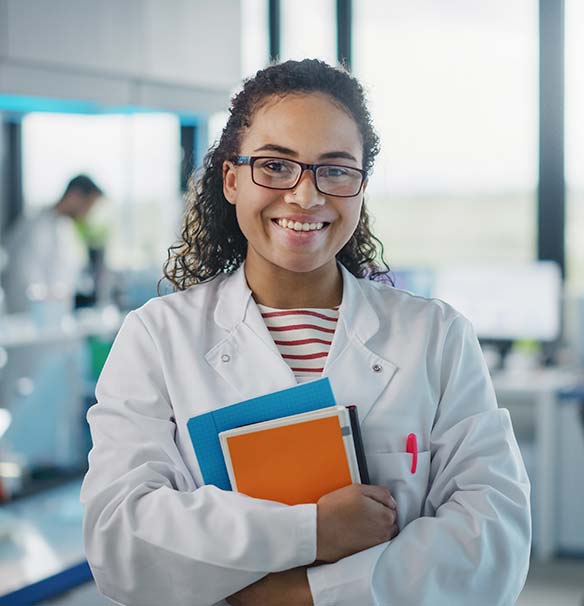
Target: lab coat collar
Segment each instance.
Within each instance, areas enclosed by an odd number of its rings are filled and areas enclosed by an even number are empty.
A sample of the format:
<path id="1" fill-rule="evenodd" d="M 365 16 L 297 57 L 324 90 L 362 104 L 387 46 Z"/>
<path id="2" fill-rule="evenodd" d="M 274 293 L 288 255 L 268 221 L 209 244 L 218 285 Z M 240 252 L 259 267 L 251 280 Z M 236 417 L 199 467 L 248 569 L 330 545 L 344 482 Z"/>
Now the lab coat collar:
<path id="1" fill-rule="evenodd" d="M 214 320 L 218 325 L 227 330 L 233 330 L 238 324 L 244 320 L 247 308 L 250 302 L 252 295 L 251 291 L 247 283 L 244 270 L 245 263 L 243 263 L 232 275 L 225 277 L 219 287 L 218 300 L 214 315 Z"/>
<path id="2" fill-rule="evenodd" d="M 344 266 L 340 265 L 343 278 L 343 298 L 340 310 L 340 315 L 332 345 L 324 369 L 324 375 L 329 377 L 338 404 L 345 405 L 356 404 L 361 423 L 365 420 L 371 409 L 394 376 L 398 366 L 373 349 L 370 343 L 373 337 L 382 329 L 390 332 L 387 320 L 383 323 L 372 301 L 377 296 L 376 289 L 369 281 L 356 279 Z M 389 311 L 384 307 L 389 318 Z"/>
<path id="3" fill-rule="evenodd" d="M 257 309 L 245 276 L 245 262 L 230 276 L 224 279 L 220 287 L 218 302 L 214 315 L 215 322 L 224 329 L 231 331 L 241 322 L 256 319 L 254 313 Z M 369 302 L 358 281 L 343 265 L 339 263 L 343 281 L 342 303 L 340 309 L 342 319 L 349 334 L 357 336 L 361 341 L 365 342 L 378 331 L 380 324 L 379 317 Z"/>
<path id="4" fill-rule="evenodd" d="M 245 399 L 296 385 L 296 380 L 290 368 L 281 356 L 254 301 L 245 276 L 245 264 L 222 282 L 214 315 L 214 321 L 228 332 L 228 336 L 212 348 L 206 355 L 207 362 Z M 325 366 L 324 375 L 329 377 L 339 405 L 357 404 L 361 421 L 365 418 L 374 402 L 395 374 L 398 366 L 367 347 L 367 342 L 379 331 L 381 324 L 379 316 L 369 299 L 366 284 L 356 278 L 340 263 L 343 281 L 343 296 L 340 308 L 340 317 Z"/>
<path id="5" fill-rule="evenodd" d="M 219 287 L 218 302 L 215 309 L 214 320 L 219 326 L 228 331 L 228 336 L 211 349 L 205 356 L 207 361 L 240 395 L 242 399 L 247 399 L 296 385 L 296 380 L 292 371 L 280 354 L 266 326 L 259 310 L 253 298 L 245 276 L 245 262 L 232 275 L 224 279 Z"/>

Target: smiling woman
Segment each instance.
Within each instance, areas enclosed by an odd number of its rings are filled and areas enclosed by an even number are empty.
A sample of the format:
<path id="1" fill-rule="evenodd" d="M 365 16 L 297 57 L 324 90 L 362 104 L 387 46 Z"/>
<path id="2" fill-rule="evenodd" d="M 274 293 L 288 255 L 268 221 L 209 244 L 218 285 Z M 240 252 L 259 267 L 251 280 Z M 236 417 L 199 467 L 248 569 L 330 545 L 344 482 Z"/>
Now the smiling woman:
<path id="1" fill-rule="evenodd" d="M 251 229 L 251 224 L 247 220 L 252 202 L 243 207 L 229 197 L 238 195 L 236 190 L 224 190 L 241 170 L 236 168 L 249 163 L 247 179 L 254 192 L 253 201 L 273 199 L 275 194 L 261 191 L 257 185 L 274 190 L 274 185 L 267 182 L 267 170 L 273 173 L 277 170 L 275 162 L 266 163 L 265 153 L 274 153 L 281 169 L 291 165 L 304 153 L 326 164 L 317 169 L 312 167 L 313 189 L 322 198 L 322 182 L 335 200 L 341 197 L 337 191 L 329 191 L 334 159 L 353 177 L 353 185 L 359 174 L 359 186 L 352 192 L 342 189 L 347 209 L 357 210 L 357 222 L 335 255 L 357 277 L 369 274 L 376 278 L 389 269 L 383 258 L 383 248 L 369 229 L 369 217 L 362 201 L 367 182 L 366 177 L 379 150 L 379 144 L 364 103 L 364 94 L 359 84 L 339 69 L 319 74 L 320 62 L 304 62 L 305 74 L 283 74 L 282 70 L 268 69 L 258 73 L 233 100 L 230 118 L 217 145 L 210 150 L 205 159 L 203 176 L 199 183 L 192 181 L 187 203 L 188 208 L 180 241 L 172 247 L 165 269 L 166 278 L 179 290 L 213 277 L 219 273 L 233 271 L 257 252 L 253 245 L 247 251 L 251 235 L 244 232 L 242 221 Z M 295 170 L 296 181 L 286 185 L 289 191 L 276 197 L 284 204 L 292 196 L 306 196 L 306 164 L 301 162 Z M 293 218 L 289 212 L 271 218 L 301 223 L 332 223 L 324 218 L 317 222 L 316 205 L 308 201 L 313 210 L 297 212 L 308 204 L 304 201 Z M 343 224 L 339 221 L 331 231 L 338 234 L 338 227 Z M 265 160 L 256 167 L 258 153 Z M 310 249 L 305 249 L 304 258 L 310 254 Z M 381 263 L 382 269 L 378 270 L 376 263 Z M 293 147 L 295 140 L 302 144 Z M 331 236 L 324 241 L 331 243 Z"/>
<path id="2" fill-rule="evenodd" d="M 378 145 L 360 84 L 346 72 L 314 59 L 273 65 L 257 73 L 232 100 L 229 118 L 218 143 L 207 154 L 201 174 L 191 180 L 181 240 L 171 248 L 165 272 L 177 292 L 153 300 L 126 318 L 97 385 L 98 402 L 88 414 L 94 445 L 82 492 L 87 556 L 99 588 L 120 603 L 139 606 L 169 602 L 175 605 L 316 606 L 473 604 L 477 606 L 506 606 L 515 602 L 527 574 L 530 538 L 529 485 L 507 411 L 499 410 L 471 323 L 445 303 L 413 296 L 376 280 L 384 273 L 375 239 L 370 230 L 364 198 Z M 284 389 L 323 376 L 330 380 L 338 405 L 358 405 L 364 449 L 371 468 L 371 485 L 352 484 L 324 495 L 318 501 L 291 506 L 205 485 L 187 428 L 188 418 L 233 403 Z"/>
<path id="3" fill-rule="evenodd" d="M 353 235 L 359 221 L 363 200 L 363 143 L 356 123 L 347 111 L 341 108 L 322 92 L 268 98 L 255 113 L 250 126 L 243 134 L 240 148 L 251 170 L 241 162 L 241 156 L 235 161 L 225 161 L 223 174 L 225 199 L 235 207 L 238 224 L 247 241 L 246 276 L 258 302 L 274 307 L 302 307 L 312 303 L 319 307 L 329 307 L 340 304 L 341 287 L 336 266 L 336 257 Z M 285 158 L 285 156 L 311 161 L 335 160 L 354 163 L 347 168 L 333 164 L 309 164 Z M 268 150 L 279 150 L 281 156 L 267 159 L 250 155 Z M 274 289 L 275 277 L 285 274 L 285 288 Z M 307 292 L 320 293 L 319 299 L 311 302 L 306 300 Z M 320 229 L 310 229 L 310 224 L 323 224 Z M 353 175 L 353 180 L 344 178 L 349 170 Z M 340 191 L 323 193 L 323 187 Z M 340 172 L 341 176 L 331 177 L 332 170 Z M 322 283 L 331 285 L 328 292 L 322 288 Z"/>

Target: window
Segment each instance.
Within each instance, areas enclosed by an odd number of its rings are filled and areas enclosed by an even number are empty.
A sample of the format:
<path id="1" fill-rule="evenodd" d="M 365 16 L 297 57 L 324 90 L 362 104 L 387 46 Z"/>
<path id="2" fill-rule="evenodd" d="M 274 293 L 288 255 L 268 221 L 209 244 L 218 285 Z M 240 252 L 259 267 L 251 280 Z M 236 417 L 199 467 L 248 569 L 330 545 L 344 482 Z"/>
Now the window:
<path id="1" fill-rule="evenodd" d="M 332 65 L 336 65 L 336 0 L 320 0 L 316 2 L 312 0 L 281 0 L 281 7 L 281 61 L 291 59 L 300 60 L 306 58 L 316 58 L 324 60 Z"/>
<path id="2" fill-rule="evenodd" d="M 83 115 L 32 113 L 25 116 L 22 121 L 23 181 L 26 212 L 33 212 L 43 206 L 54 204 L 60 197 L 69 179 L 80 172 L 88 173 L 106 193 L 107 201 L 98 211 L 107 214 L 102 218 L 109 227 L 108 260 L 112 269 L 159 269 L 166 258 L 166 249 L 174 239 L 181 209 L 180 196 L 180 147 L 178 118 L 169 114 L 97 115 Z"/>
<path id="3" fill-rule="evenodd" d="M 259 70 L 265 67 L 269 61 L 269 37 L 268 0 L 242 0 L 241 6 L 242 34 L 241 38 L 242 50 L 242 77 L 246 78 L 252 76 Z"/>
<path id="4" fill-rule="evenodd" d="M 269 63 L 269 23 L 268 0 L 242 0 L 241 5 L 241 75 L 244 79 L 254 76 L 257 71 L 266 67 Z M 227 111 L 213 113 L 209 117 L 207 125 L 207 142 L 209 147 L 217 143 L 230 115 Z M 234 90 L 239 90 L 240 84 L 239 82 Z"/>
<path id="5" fill-rule="evenodd" d="M 584 3 L 580 0 L 567 0 L 565 7 L 566 74 L 565 133 L 567 199 L 566 216 L 566 241 L 567 281 L 571 290 L 584 291 L 584 122 Z"/>
<path id="6" fill-rule="evenodd" d="M 382 147 L 368 191 L 368 203 L 375 220 L 375 230 L 384 243 L 390 266 L 437 266 L 453 262 L 499 262 L 531 260 L 536 256 L 536 226 L 538 67 L 537 1 L 531 0 L 504 1 L 460 0 L 416 0 L 412 2 L 364 0 L 354 4 L 354 73 L 368 89 L 375 126 L 380 134 Z"/>

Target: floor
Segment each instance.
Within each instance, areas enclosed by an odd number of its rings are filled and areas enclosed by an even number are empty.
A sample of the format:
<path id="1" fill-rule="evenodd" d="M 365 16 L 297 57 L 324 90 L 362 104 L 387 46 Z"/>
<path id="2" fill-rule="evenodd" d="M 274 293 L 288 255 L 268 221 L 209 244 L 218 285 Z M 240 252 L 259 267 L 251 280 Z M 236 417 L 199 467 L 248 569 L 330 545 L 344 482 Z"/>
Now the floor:
<path id="1" fill-rule="evenodd" d="M 546 564 L 533 563 L 531 568 L 525 588 L 515 606 L 584 606 L 584 558 L 582 559 L 562 559 Z M 87 584 L 60 597 L 42 604 L 49 606 L 113 606 L 113 602 L 100 595 L 93 584 Z"/>
<path id="2" fill-rule="evenodd" d="M 584 606 L 584 558 L 571 560 L 567 559 L 558 560 L 547 564 L 532 563 L 526 585 L 515 606 Z"/>

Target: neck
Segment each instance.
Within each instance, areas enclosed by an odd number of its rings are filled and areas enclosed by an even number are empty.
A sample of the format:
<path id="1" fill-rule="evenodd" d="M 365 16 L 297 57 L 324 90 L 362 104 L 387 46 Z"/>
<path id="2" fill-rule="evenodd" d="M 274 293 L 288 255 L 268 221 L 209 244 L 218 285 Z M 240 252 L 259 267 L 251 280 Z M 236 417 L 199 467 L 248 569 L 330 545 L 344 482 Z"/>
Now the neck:
<path id="1" fill-rule="evenodd" d="M 65 199 L 62 199 L 53 206 L 54 210 L 57 214 L 74 218 L 73 214 L 67 203 Z"/>
<path id="2" fill-rule="evenodd" d="M 260 304 L 279 309 L 318 308 L 332 308 L 341 304 L 343 284 L 340 270 L 337 266 L 335 260 L 323 267 L 310 272 L 292 272 L 268 263 L 257 264 L 247 256 L 245 267 L 245 275 L 255 301 Z"/>

